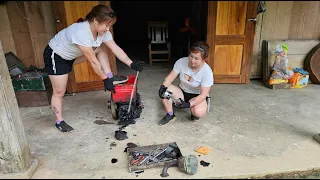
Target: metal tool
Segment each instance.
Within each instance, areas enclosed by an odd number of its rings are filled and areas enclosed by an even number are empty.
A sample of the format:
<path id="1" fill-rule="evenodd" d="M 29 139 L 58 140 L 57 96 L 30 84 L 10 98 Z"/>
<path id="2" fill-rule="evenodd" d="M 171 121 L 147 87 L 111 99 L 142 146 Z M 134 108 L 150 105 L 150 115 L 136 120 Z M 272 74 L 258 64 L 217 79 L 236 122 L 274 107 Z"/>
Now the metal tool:
<path id="1" fill-rule="evenodd" d="M 148 160 L 149 160 L 152 155 L 154 155 L 154 153 L 158 150 L 160 149 L 158 148 L 155 150 L 141 161 L 138 165 L 139 166 L 144 163 Z"/>
<path id="2" fill-rule="evenodd" d="M 154 162 L 158 162 L 160 160 L 156 158 L 158 157 L 158 156 L 165 152 L 168 148 L 167 146 L 166 148 L 165 148 L 162 150 L 157 154 L 155 154 L 155 155 L 150 157 L 149 159 Z"/>
<path id="3" fill-rule="evenodd" d="M 173 93 L 167 89 L 166 90 L 162 95 L 162 97 L 169 100 L 170 99 L 172 99 L 173 103 L 176 105 L 182 104 L 181 103 L 180 99 L 174 99 L 172 96 Z"/>
<path id="4" fill-rule="evenodd" d="M 208 96 L 207 99 L 207 112 L 210 112 L 210 103 L 211 97 Z"/>
<path id="5" fill-rule="evenodd" d="M 139 73 L 139 71 L 137 71 L 137 73 L 133 86 L 130 98 L 129 106 L 128 110 L 128 114 L 129 114 L 131 107 L 132 100 L 135 89 L 136 84 Z"/>

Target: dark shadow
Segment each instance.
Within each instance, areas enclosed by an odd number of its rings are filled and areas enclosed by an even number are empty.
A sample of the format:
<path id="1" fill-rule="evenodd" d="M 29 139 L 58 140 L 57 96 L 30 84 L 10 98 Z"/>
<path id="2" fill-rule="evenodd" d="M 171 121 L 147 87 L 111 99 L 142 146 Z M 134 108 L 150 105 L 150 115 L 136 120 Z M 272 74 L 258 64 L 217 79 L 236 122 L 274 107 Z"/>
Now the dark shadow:
<path id="1" fill-rule="evenodd" d="M 190 17 L 190 26 L 196 29 L 196 37 L 191 41 L 201 40 L 206 41 L 207 13 L 207 1 L 186 1 L 182 2 L 176 1 L 111 1 L 111 6 L 117 15 L 117 21 L 113 26 L 115 42 L 127 53 L 132 60 L 137 61 L 142 61 L 148 64 L 149 62 L 149 56 L 148 45 L 149 41 L 148 36 L 148 21 L 167 21 L 169 27 L 168 31 L 169 36 L 169 40 L 171 43 L 172 64 L 178 59 L 182 57 L 188 56 L 187 51 L 181 49 L 181 44 L 186 45 L 186 37 L 184 37 L 180 31 L 181 28 L 185 27 L 184 18 Z M 166 62 L 155 62 L 154 65 L 160 64 L 168 63 Z"/>

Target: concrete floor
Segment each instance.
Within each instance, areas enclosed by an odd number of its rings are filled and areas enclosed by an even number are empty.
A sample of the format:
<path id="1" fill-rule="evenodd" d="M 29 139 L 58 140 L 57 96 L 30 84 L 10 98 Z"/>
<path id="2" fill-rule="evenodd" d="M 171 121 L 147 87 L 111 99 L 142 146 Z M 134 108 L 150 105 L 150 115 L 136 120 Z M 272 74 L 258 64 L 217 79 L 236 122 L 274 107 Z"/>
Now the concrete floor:
<path id="1" fill-rule="evenodd" d="M 138 175 L 128 172 L 128 157 L 123 151 L 129 141 L 141 146 L 172 142 L 176 142 L 184 155 L 197 154 L 194 150 L 197 146 L 202 145 L 210 148 L 211 152 L 207 155 L 198 156 L 198 161 L 203 160 L 211 164 L 205 168 L 199 164 L 198 173 L 192 176 L 182 173 L 175 166 L 169 169 L 170 178 L 217 178 L 224 177 L 228 178 L 245 177 L 255 175 L 316 168 L 320 168 L 320 144 L 312 139 L 313 133 L 320 133 L 320 98 L 319 94 L 320 86 L 312 84 L 302 89 L 276 90 L 267 89 L 258 81 L 251 81 L 249 85 L 231 84 L 215 84 L 211 91 L 211 111 L 197 123 L 189 121 L 190 114 L 188 110 L 179 110 L 175 111 L 177 118 L 175 122 L 163 127 L 158 126 L 157 123 L 165 114 L 158 96 L 158 89 L 164 78 L 170 71 L 171 66 L 157 65 L 150 67 L 146 65 L 139 76 L 138 91 L 141 95 L 144 108 L 141 117 L 136 124 L 126 128 L 129 138 L 118 142 L 114 137 L 114 132 L 119 127 L 114 124 L 98 125 L 93 122 L 101 119 L 111 122 L 116 122 L 112 119 L 110 111 L 107 107 L 107 93 L 103 91 L 97 91 L 78 93 L 74 96 L 66 96 L 64 100 L 64 116 L 66 121 L 76 129 L 72 133 L 64 134 L 54 128 L 54 118 L 49 107 L 20 108 L 22 118 L 32 155 L 39 160 L 39 166 L 32 179 L 47 178 L 160 178 L 161 168 L 149 169 Z M 119 74 L 126 75 L 136 73 L 127 67 L 120 67 Z M 111 158 L 117 158 L 119 162 L 111 164 Z M 109 148 L 112 142 L 117 143 L 116 147 Z"/>

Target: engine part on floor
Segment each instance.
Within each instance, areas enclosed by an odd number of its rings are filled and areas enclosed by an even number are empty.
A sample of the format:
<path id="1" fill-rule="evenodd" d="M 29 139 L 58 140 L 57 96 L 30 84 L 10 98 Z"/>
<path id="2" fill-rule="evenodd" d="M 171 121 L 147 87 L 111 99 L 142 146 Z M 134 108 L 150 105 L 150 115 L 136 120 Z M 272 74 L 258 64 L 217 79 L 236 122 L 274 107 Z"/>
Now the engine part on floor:
<path id="1" fill-rule="evenodd" d="M 161 175 L 161 177 L 166 177 L 170 175 L 167 172 L 167 171 L 169 167 L 178 166 L 178 168 L 180 171 L 190 175 L 194 175 L 197 172 L 198 168 L 198 161 L 196 156 L 194 155 L 190 155 L 186 156 L 183 156 L 176 160 L 172 162 L 166 164 L 163 168 Z"/>
<path id="2" fill-rule="evenodd" d="M 127 136 L 127 132 L 125 131 L 118 130 L 116 131 L 115 132 L 115 138 L 118 140 L 124 140 L 128 138 Z"/>
<path id="3" fill-rule="evenodd" d="M 136 75 L 130 75 L 128 76 L 128 80 L 127 82 L 123 84 L 119 84 L 115 85 L 115 89 L 116 93 L 111 92 L 111 97 L 109 101 L 108 99 L 108 108 L 111 109 L 111 113 L 114 120 L 119 120 L 118 125 L 124 125 L 135 124 L 135 119 L 140 117 L 141 112 L 144 107 L 141 101 L 140 95 L 137 91 L 137 85 L 139 72 L 138 71 Z"/>

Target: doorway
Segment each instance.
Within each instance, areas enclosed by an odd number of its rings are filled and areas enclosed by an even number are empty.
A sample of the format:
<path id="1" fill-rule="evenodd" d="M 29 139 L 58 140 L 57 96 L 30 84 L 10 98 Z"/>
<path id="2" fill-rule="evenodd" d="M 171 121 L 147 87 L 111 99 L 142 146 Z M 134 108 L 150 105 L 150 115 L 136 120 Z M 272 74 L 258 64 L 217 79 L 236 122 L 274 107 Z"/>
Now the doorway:
<path id="1" fill-rule="evenodd" d="M 171 43 L 171 62 L 173 63 L 178 59 L 182 57 L 188 56 L 188 36 L 184 33 L 180 33 L 180 28 L 185 27 L 184 18 L 189 17 L 190 19 L 190 27 L 195 29 L 196 31 L 195 35 L 190 39 L 190 44 L 198 40 L 206 41 L 207 27 L 207 16 L 208 2 L 204 1 L 186 1 L 182 3 L 178 1 L 111 1 L 111 7 L 116 12 L 117 20 L 113 27 L 114 31 L 114 40 L 128 55 L 133 61 L 142 61 L 147 64 L 149 63 L 149 58 L 148 45 L 149 41 L 148 36 L 148 21 L 167 21 L 168 23 L 169 39 Z M 154 65 L 166 63 L 168 62 L 156 62 Z"/>

